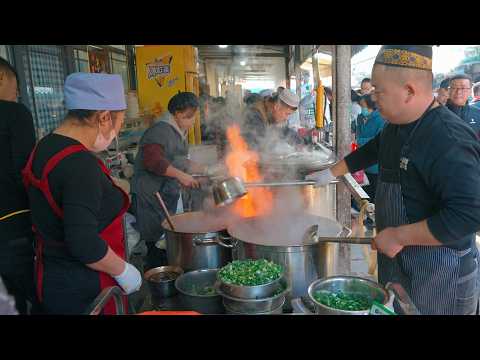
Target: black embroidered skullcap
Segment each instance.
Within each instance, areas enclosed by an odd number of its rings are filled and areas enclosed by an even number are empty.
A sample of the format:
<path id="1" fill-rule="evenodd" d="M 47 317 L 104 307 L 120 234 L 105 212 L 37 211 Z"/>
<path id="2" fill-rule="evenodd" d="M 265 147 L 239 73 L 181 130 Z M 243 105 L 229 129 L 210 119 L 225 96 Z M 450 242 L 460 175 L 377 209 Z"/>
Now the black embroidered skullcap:
<path id="1" fill-rule="evenodd" d="M 380 50 L 375 60 L 375 64 L 382 64 L 388 66 L 393 66 L 432 71 L 432 49 L 431 45 L 384 45 Z"/>

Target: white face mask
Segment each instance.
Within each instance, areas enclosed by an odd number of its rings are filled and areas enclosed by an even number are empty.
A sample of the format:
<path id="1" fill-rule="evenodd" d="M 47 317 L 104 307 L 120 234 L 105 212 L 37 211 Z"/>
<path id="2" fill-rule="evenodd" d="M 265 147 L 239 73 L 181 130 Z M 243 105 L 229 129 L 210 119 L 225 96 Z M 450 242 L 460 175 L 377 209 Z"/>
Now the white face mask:
<path id="1" fill-rule="evenodd" d="M 92 150 L 95 152 L 101 152 L 107 149 L 112 142 L 116 135 L 115 130 L 113 129 L 111 130 L 108 138 L 105 138 L 102 134 L 99 127 L 99 131 Z"/>

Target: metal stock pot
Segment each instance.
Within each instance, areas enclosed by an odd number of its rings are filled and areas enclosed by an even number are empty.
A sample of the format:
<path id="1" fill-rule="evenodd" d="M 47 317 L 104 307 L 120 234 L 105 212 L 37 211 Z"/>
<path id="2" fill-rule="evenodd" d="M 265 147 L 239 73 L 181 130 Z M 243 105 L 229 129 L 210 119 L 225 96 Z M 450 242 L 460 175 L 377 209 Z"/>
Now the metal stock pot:
<path id="1" fill-rule="evenodd" d="M 337 244 L 323 242 L 305 241 L 304 236 L 306 229 L 314 224 L 319 225 L 320 235 L 334 238 L 340 236 L 343 231 L 342 225 L 335 221 L 327 218 L 305 213 L 300 213 L 283 219 L 272 216 L 248 218 L 228 225 L 228 233 L 233 237 L 233 258 L 241 260 L 246 259 L 256 259 L 265 258 L 283 266 L 285 270 L 285 275 L 290 292 L 286 294 L 288 300 L 307 295 L 309 285 L 315 280 L 326 276 L 333 271 L 336 256 Z"/>
<path id="2" fill-rule="evenodd" d="M 172 219 L 176 231 L 173 231 L 166 220 L 162 223 L 162 227 L 165 229 L 168 264 L 181 267 L 186 272 L 201 269 L 210 269 L 221 268 L 231 261 L 232 257 L 232 245 L 228 244 L 230 237 L 225 231 L 226 226 L 221 216 L 217 216 L 203 212 L 189 212 L 173 216 Z"/>

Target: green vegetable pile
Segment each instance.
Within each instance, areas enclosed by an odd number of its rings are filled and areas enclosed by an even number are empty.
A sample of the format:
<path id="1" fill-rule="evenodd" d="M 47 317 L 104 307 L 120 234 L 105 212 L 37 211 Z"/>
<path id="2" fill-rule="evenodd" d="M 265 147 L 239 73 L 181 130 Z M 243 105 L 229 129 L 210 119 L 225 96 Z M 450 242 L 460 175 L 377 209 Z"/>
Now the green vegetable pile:
<path id="1" fill-rule="evenodd" d="M 254 286 L 266 284 L 278 279 L 281 275 L 283 271 L 281 266 L 265 259 L 254 260 L 248 259 L 250 260 L 236 260 L 223 267 L 218 273 L 220 280 L 227 284 L 249 286 Z"/>
<path id="2" fill-rule="evenodd" d="M 193 285 L 191 293 L 193 295 L 200 295 L 205 296 L 216 295 L 216 291 L 214 287 L 212 286 L 197 287 L 196 285 Z"/>
<path id="3" fill-rule="evenodd" d="M 373 301 L 366 296 L 357 294 L 347 294 L 340 291 L 336 293 L 328 292 L 319 290 L 314 293 L 314 297 L 317 301 L 326 306 L 337 309 L 351 311 L 361 311 L 370 309 L 372 305 Z"/>

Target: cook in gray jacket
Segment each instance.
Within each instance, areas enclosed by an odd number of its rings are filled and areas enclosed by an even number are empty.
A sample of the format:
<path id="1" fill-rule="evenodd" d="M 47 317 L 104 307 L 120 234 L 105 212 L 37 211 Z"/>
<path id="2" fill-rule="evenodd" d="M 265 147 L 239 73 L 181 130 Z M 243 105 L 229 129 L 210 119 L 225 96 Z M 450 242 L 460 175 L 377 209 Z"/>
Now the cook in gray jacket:
<path id="1" fill-rule="evenodd" d="M 187 172 L 201 172 L 205 171 L 204 167 L 189 160 L 188 155 L 188 145 L 187 132 L 194 124 L 195 116 L 199 107 L 199 103 L 196 95 L 190 92 L 181 92 L 172 97 L 168 104 L 168 111 L 164 114 L 145 132 L 140 141 L 138 153 L 135 160 L 135 174 L 132 181 L 132 200 L 134 204 L 141 239 L 145 241 L 148 249 L 146 269 L 162 265 L 166 262 L 164 252 L 156 248 L 155 244 L 164 231 L 161 224 L 166 217 L 154 193 L 159 192 L 171 214 L 175 214 L 180 194 L 180 185 L 190 188 L 197 188 L 200 184 Z"/>

